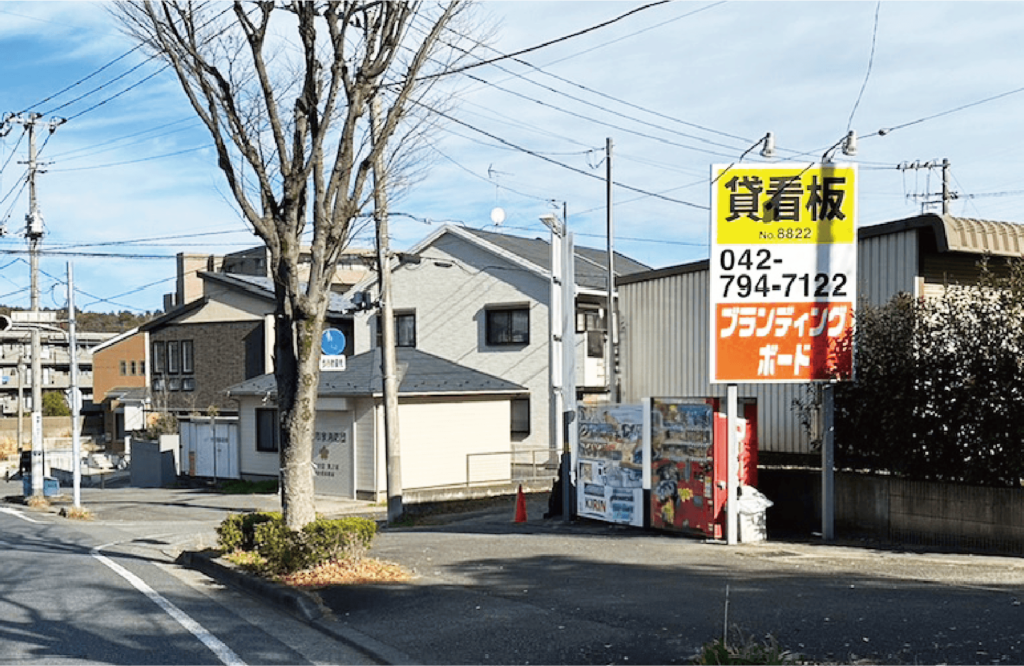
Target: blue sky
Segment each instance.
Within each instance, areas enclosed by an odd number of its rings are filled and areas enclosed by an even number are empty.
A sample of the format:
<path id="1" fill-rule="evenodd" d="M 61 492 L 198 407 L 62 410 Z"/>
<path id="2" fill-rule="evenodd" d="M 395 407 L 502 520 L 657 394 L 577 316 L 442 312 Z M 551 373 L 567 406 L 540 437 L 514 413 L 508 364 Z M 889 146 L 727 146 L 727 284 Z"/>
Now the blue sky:
<path id="1" fill-rule="evenodd" d="M 951 160 L 952 214 L 993 220 L 1024 221 L 1024 47 L 1024 3 L 1018 2 L 673 2 L 645 9 L 617 23 L 524 55 L 522 61 L 475 68 L 453 85 L 456 120 L 432 137 L 427 176 L 393 207 L 393 246 L 409 247 L 446 222 L 493 230 L 491 209 L 503 208 L 505 233 L 547 237 L 538 217 L 564 202 L 578 244 L 605 247 L 605 138 L 613 139 L 615 248 L 655 268 L 707 258 L 710 166 L 735 161 L 768 131 L 774 132 L 779 158 L 814 162 L 852 128 L 859 134 L 859 224 L 865 226 L 915 215 L 942 187 L 939 169 L 897 170 L 901 163 Z M 73 260 L 78 305 L 92 311 L 157 310 L 173 287 L 176 252 L 223 253 L 259 244 L 236 212 L 205 136 L 170 73 L 136 50 L 66 92 L 55 95 L 132 49 L 100 2 L 0 2 L 0 113 L 30 111 L 69 118 L 51 137 L 40 136 L 46 172 L 38 177 L 39 204 L 47 226 L 43 249 L 71 254 L 42 257 L 42 306 L 62 307 L 66 262 Z M 477 8 L 482 23 L 495 26 L 492 57 L 560 38 L 642 6 L 636 3 L 581 2 L 487 2 Z M 27 143 L 17 126 L 0 143 L 0 216 L 8 232 L 0 240 L 0 303 L 22 308 L 29 304 L 29 273 L 23 232 L 28 203 L 22 184 Z M 761 161 L 755 149 L 745 159 Z"/>

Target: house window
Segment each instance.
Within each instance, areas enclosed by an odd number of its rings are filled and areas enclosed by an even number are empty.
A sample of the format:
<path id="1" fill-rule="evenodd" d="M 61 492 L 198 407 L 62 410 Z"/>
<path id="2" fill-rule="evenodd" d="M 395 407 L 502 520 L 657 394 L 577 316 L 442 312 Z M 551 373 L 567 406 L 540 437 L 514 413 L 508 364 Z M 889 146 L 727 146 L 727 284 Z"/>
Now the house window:
<path id="1" fill-rule="evenodd" d="M 180 370 L 180 354 L 179 343 L 176 341 L 169 341 L 166 343 L 167 349 L 167 372 L 170 374 L 177 374 Z"/>
<path id="2" fill-rule="evenodd" d="M 139 361 L 139 374 L 141 375 L 145 375 L 146 371 L 145 361 L 143 361 L 145 360 Z"/>
<path id="3" fill-rule="evenodd" d="M 587 358 L 603 358 L 606 340 L 606 330 L 605 319 L 600 309 L 594 308 L 578 309 L 576 316 L 576 334 L 585 334 Z"/>
<path id="4" fill-rule="evenodd" d="M 162 374 L 165 370 L 166 365 L 165 361 L 166 349 L 164 342 L 153 342 L 152 349 L 153 371 L 157 374 Z"/>
<path id="5" fill-rule="evenodd" d="M 154 391 L 159 392 L 163 392 L 165 389 L 165 382 L 163 376 L 153 377 L 152 383 L 152 387 Z"/>
<path id="6" fill-rule="evenodd" d="M 137 369 L 137 362 L 135 361 L 131 361 L 130 363 L 131 369 L 130 375 L 135 376 L 138 374 Z"/>
<path id="7" fill-rule="evenodd" d="M 530 435 L 530 401 L 528 397 L 526 398 L 516 398 L 511 401 L 511 435 L 521 437 Z"/>
<path id="8" fill-rule="evenodd" d="M 181 390 L 187 392 L 191 392 L 195 390 L 195 377 L 182 377 L 181 380 Z"/>
<path id="9" fill-rule="evenodd" d="M 168 380 L 168 390 L 172 392 L 176 392 L 181 390 L 181 378 L 177 377 L 169 377 Z"/>
<path id="10" fill-rule="evenodd" d="M 194 372 L 194 363 L 193 340 L 184 340 L 180 342 L 181 364 L 181 370 L 183 374 L 190 374 Z"/>
<path id="11" fill-rule="evenodd" d="M 525 307 L 513 309 L 491 309 L 486 311 L 486 341 L 488 345 L 524 345 L 529 344 L 529 309 Z"/>
<path id="12" fill-rule="evenodd" d="M 124 377 L 127 373 L 126 361 L 122 360 L 121 362 L 120 360 L 120 375 Z"/>
<path id="13" fill-rule="evenodd" d="M 256 450 L 262 452 L 278 452 L 278 413 L 276 409 L 259 408 L 255 410 L 256 414 Z"/>
<path id="14" fill-rule="evenodd" d="M 416 347 L 416 326 L 415 313 L 396 313 L 394 316 L 395 328 L 395 343 L 396 347 Z M 377 332 L 377 346 L 382 347 L 382 326 L 379 314 L 376 320 Z"/>

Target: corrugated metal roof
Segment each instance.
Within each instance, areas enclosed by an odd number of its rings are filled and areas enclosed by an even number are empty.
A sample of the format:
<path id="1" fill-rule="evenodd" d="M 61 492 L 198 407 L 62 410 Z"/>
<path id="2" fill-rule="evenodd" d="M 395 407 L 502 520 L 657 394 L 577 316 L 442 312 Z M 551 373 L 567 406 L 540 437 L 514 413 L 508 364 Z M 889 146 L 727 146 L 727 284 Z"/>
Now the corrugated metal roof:
<path id="1" fill-rule="evenodd" d="M 939 252 L 959 252 L 975 254 L 990 254 L 1000 256 L 1024 256 L 1024 224 L 927 213 L 918 216 L 881 224 L 864 227 L 859 230 L 859 239 L 867 238 L 914 229 L 930 229 L 933 233 L 936 246 Z"/>
<path id="2" fill-rule="evenodd" d="M 1012 223 L 942 215 L 947 250 L 950 251 L 982 254 L 987 253 L 1000 256 L 1024 256 L 1024 225 Z"/>
<path id="3" fill-rule="evenodd" d="M 412 348 L 396 348 L 399 378 L 399 394 L 439 395 L 504 394 L 527 392 L 526 388 L 514 383 L 452 362 Z M 318 394 L 326 397 L 381 395 L 383 388 L 381 372 L 380 349 L 349 357 L 344 371 L 321 372 Z M 228 391 L 231 396 L 276 394 L 276 382 L 273 374 L 267 374 L 246 381 L 232 387 Z"/>

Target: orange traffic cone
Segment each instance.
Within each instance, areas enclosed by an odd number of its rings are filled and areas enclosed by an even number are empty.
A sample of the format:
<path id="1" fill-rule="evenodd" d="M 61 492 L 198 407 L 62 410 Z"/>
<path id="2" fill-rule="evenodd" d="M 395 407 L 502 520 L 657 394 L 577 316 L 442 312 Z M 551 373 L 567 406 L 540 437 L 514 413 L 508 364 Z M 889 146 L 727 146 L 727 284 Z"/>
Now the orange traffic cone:
<path id="1" fill-rule="evenodd" d="M 514 522 L 519 523 L 527 522 L 527 517 L 526 502 L 522 487 L 520 484 L 518 491 Z"/>

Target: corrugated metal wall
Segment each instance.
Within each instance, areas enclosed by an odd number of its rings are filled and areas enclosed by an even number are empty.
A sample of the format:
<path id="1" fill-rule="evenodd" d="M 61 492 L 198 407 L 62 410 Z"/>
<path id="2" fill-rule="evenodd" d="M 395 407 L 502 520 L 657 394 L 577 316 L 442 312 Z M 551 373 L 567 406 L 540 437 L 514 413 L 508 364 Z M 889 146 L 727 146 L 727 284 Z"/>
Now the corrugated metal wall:
<path id="1" fill-rule="evenodd" d="M 621 325 L 622 401 L 635 403 L 648 396 L 725 397 L 726 384 L 709 384 L 709 275 L 706 263 L 659 272 L 649 280 L 622 283 L 619 287 Z M 871 304 L 882 305 L 898 292 L 918 293 L 918 252 L 917 229 L 860 240 L 859 244 L 858 279 L 859 296 Z M 758 436 L 760 451 L 811 454 L 808 435 L 804 433 L 792 408 L 793 400 L 803 397 L 808 384 L 739 384 L 739 397 L 755 397 L 758 403 Z"/>

